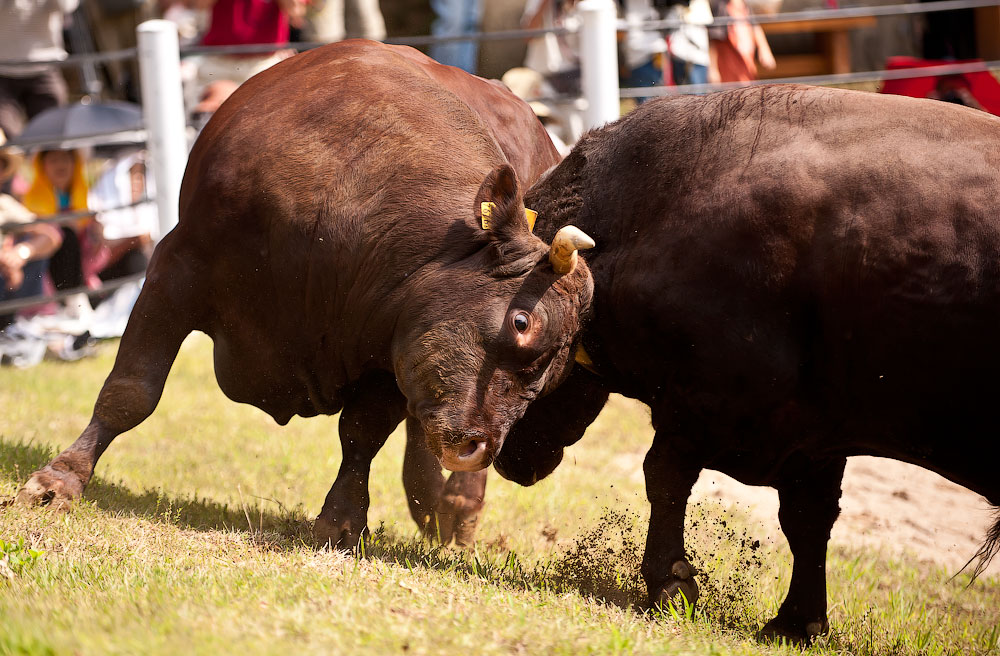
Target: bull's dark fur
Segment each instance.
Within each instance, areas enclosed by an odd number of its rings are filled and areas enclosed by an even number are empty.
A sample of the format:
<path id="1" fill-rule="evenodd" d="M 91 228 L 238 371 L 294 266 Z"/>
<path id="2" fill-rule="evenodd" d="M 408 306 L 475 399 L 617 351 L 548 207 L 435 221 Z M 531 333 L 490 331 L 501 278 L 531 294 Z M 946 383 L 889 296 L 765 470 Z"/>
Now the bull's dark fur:
<path id="1" fill-rule="evenodd" d="M 556 150 L 528 106 L 501 86 L 436 63 L 412 49 L 351 40 L 302 53 L 248 80 L 212 117 L 191 152 L 180 195 L 180 224 L 159 243 L 112 371 L 99 396 L 91 422 L 75 443 L 32 477 L 20 494 L 22 501 L 69 503 L 89 480 L 99 456 L 114 438 L 152 413 L 177 350 L 186 335 L 196 329 L 213 337 L 216 378 L 229 398 L 258 406 L 284 425 L 293 415 L 340 414 L 343 465 L 314 528 L 319 541 L 355 546 L 366 525 L 369 464 L 391 431 L 410 415 L 405 475 L 415 518 L 424 522 L 443 495 L 452 501 L 451 524 L 469 525 L 471 507 L 481 504 L 485 473 L 466 473 L 475 480 L 443 487 L 437 456 L 467 459 L 470 446 L 489 454 L 531 400 L 565 373 L 582 313 L 590 306 L 591 280 L 585 265 L 566 275 L 557 274 L 548 260 L 548 246 L 528 231 L 518 177 L 527 185 L 558 160 Z M 482 229 L 477 209 L 486 201 L 496 203 L 491 230 Z M 531 315 L 531 330 L 518 334 L 510 318 L 519 312 Z M 450 528 L 435 526 L 447 540 Z"/>
<path id="2" fill-rule="evenodd" d="M 690 598 L 697 593 L 684 562 L 683 522 L 685 502 L 701 468 L 718 469 L 748 484 L 775 486 L 781 499 L 780 521 L 796 559 L 787 598 L 765 632 L 802 638 L 826 629 L 825 550 L 838 507 L 845 457 L 869 453 L 922 465 L 1000 504 L 996 407 L 1000 382 L 1000 120 L 985 113 L 932 101 L 796 86 L 775 86 L 649 102 L 614 124 L 585 135 L 569 156 L 530 190 L 525 201 L 540 213 L 536 230 L 544 239 L 569 222 L 593 236 L 598 247 L 585 254 L 595 280 L 594 314 L 582 337 L 599 375 L 576 368 L 564 386 L 537 402 L 510 434 L 495 463 L 504 476 L 531 484 L 557 466 L 564 446 L 577 440 L 609 392 L 621 392 L 649 404 L 656 435 L 644 466 L 652 514 L 643 569 L 652 602 L 682 592 Z M 1000 546 L 1000 521 L 988 534 L 976 573 Z"/>

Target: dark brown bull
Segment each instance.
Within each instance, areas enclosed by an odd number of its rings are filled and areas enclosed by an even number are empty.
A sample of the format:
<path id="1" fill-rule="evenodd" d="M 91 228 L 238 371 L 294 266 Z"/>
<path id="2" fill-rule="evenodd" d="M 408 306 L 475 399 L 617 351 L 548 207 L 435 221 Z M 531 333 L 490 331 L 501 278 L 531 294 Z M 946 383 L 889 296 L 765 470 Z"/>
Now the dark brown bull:
<path id="1" fill-rule="evenodd" d="M 20 501 L 66 504 L 82 493 L 101 454 L 117 435 L 137 425 L 154 410 L 180 343 L 194 329 L 212 336 L 217 381 L 229 398 L 260 407 L 282 425 L 292 417 L 342 412 L 339 429 L 345 460 L 314 527 L 318 539 L 343 546 L 356 546 L 367 523 L 369 464 L 391 431 L 408 415 L 411 433 L 423 438 L 408 444 L 407 481 L 415 517 L 422 522 L 439 501 L 443 482 L 435 455 L 453 470 L 479 470 L 530 401 L 565 372 L 580 314 L 589 307 L 592 283 L 585 264 L 568 271 L 566 244 L 587 241 L 566 231 L 551 248 L 529 232 L 517 177 L 531 182 L 558 156 L 530 109 L 503 87 L 438 64 L 411 49 L 354 40 L 309 51 L 256 76 L 240 88 L 211 119 L 191 152 L 181 191 L 179 225 L 159 243 L 111 372 L 96 402 L 93 417 L 79 439 L 31 477 L 19 494 Z M 454 487 L 468 498 L 453 498 L 449 512 L 467 520 L 478 510 L 486 474 L 476 472 Z M 480 212 L 483 202 L 494 202 L 489 230 L 482 228 Z"/>
<path id="2" fill-rule="evenodd" d="M 597 374 L 576 368 L 561 387 L 535 403 L 510 433 L 495 463 L 502 475 L 528 485 L 549 474 L 561 460 L 563 447 L 578 440 L 612 390 L 649 404 L 656 434 L 644 465 L 651 516 L 642 570 L 652 604 L 683 592 L 690 601 L 698 595 L 684 548 L 683 521 L 690 490 L 703 467 L 724 472 L 747 484 L 775 486 L 780 496 L 779 518 L 794 557 L 789 592 L 763 634 L 805 639 L 828 629 L 824 555 L 836 516 L 846 456 L 865 454 L 893 458 L 924 466 L 1000 504 L 1000 452 L 995 413 L 1000 381 L 1000 120 L 981 112 L 931 101 L 798 86 L 775 86 L 651 102 L 615 123 L 585 136 L 563 163 L 528 191 L 527 202 L 540 213 L 537 232 L 544 239 L 569 222 L 592 234 L 599 247 L 586 255 L 595 281 L 594 312 L 581 340 Z M 1000 523 L 995 525 L 979 555 L 987 559 L 1000 547 Z"/>

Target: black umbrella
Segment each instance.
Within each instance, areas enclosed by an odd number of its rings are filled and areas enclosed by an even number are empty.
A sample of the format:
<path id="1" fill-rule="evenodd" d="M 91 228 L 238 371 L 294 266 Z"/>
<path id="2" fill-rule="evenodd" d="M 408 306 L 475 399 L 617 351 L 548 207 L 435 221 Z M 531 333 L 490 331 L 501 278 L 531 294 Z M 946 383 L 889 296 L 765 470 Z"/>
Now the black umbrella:
<path id="1" fill-rule="evenodd" d="M 17 139 L 10 141 L 7 145 L 25 148 L 72 148 L 97 145 L 143 142 L 145 138 L 141 107 L 133 103 L 111 101 L 99 103 L 78 103 L 45 110 L 31 119 Z"/>

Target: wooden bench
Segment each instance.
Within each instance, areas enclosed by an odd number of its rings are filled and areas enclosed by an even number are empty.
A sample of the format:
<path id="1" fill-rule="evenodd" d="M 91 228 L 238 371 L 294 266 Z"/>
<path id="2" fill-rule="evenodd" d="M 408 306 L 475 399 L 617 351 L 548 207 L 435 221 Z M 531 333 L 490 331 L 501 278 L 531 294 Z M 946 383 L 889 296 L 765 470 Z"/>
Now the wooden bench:
<path id="1" fill-rule="evenodd" d="M 762 28 L 767 36 L 778 34 L 803 33 L 816 33 L 819 43 L 819 52 L 802 54 L 775 55 L 777 67 L 773 70 L 758 68 L 758 75 L 764 79 L 817 75 L 847 73 L 851 72 L 850 43 L 849 34 L 851 30 L 876 26 L 876 17 L 867 17 L 819 19 L 763 24 Z"/>

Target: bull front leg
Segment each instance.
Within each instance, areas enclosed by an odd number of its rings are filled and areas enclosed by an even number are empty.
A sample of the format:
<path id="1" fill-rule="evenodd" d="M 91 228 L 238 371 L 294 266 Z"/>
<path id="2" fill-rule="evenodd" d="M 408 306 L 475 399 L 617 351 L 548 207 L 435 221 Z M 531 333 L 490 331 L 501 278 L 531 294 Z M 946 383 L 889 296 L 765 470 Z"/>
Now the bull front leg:
<path id="1" fill-rule="evenodd" d="M 380 373 L 364 378 L 347 398 L 340 416 L 339 429 L 343 458 L 337 477 L 314 524 L 313 535 L 319 546 L 327 545 L 346 550 L 357 548 L 367 531 L 367 514 L 370 503 L 369 490 L 369 478 L 371 462 L 392 432 L 405 416 L 405 397 L 398 391 L 393 375 Z"/>
<path id="2" fill-rule="evenodd" d="M 118 435 L 138 425 L 152 413 L 159 401 L 167 376 L 183 340 L 194 329 L 203 302 L 197 274 L 192 270 L 190 258 L 175 254 L 176 235 L 172 233 L 166 236 L 154 256 L 146 282 L 131 314 L 119 347 L 115 363 L 98 396 L 90 422 L 80 436 L 48 464 L 34 473 L 17 494 L 17 502 L 29 505 L 39 504 L 58 509 L 68 509 L 90 481 L 99 458 Z M 170 276 L 159 275 L 160 263 L 168 264 Z"/>
<path id="3" fill-rule="evenodd" d="M 684 523 L 687 500 L 702 468 L 699 461 L 675 449 L 672 443 L 674 436 L 658 430 L 644 461 L 646 489 L 651 511 L 647 540 L 641 568 L 642 575 L 647 587 L 651 607 L 679 602 L 680 594 L 690 603 L 695 603 L 699 593 L 694 577 L 694 570 L 687 559 L 684 543 Z"/>
<path id="4" fill-rule="evenodd" d="M 439 461 L 430 450 L 419 421 L 409 416 L 406 423 L 407 441 L 403 467 L 403 482 L 406 492 L 411 515 L 428 539 L 438 540 L 443 544 L 449 544 L 453 538 L 457 545 L 465 547 L 473 544 L 479 516 L 484 504 L 487 471 L 469 472 L 453 472 L 445 482 Z"/>
<path id="5" fill-rule="evenodd" d="M 779 520 L 793 556 L 793 570 L 788 592 L 776 616 L 763 627 L 760 634 L 763 639 L 783 638 L 796 642 L 807 642 L 815 636 L 828 632 L 826 588 L 826 563 L 827 547 L 832 527 L 840 511 L 839 502 L 846 457 L 818 462 L 796 459 L 784 467 L 789 474 L 776 485 L 779 495 Z"/>

